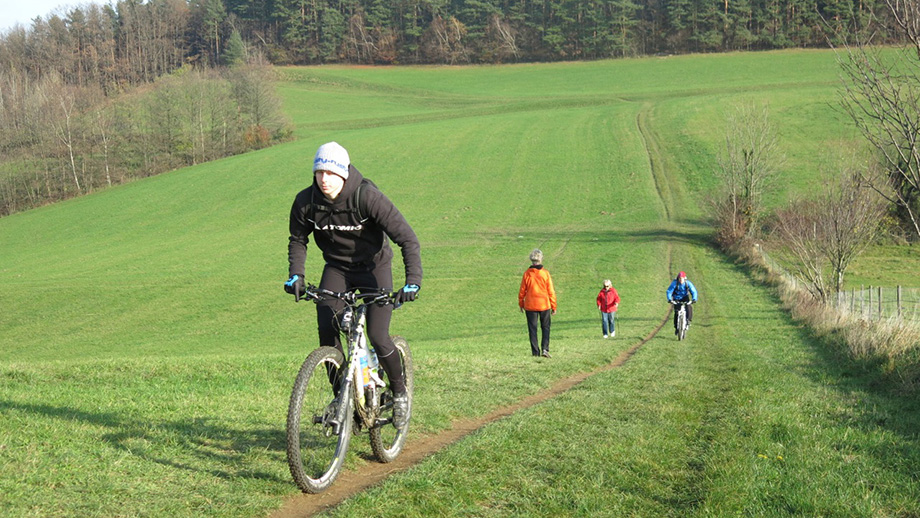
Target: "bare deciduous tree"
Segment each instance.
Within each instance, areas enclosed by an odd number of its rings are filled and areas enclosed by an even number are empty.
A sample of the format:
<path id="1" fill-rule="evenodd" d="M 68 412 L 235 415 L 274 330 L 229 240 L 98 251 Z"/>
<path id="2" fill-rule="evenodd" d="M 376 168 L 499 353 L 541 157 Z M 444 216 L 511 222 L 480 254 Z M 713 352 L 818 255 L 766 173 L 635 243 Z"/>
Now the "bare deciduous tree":
<path id="1" fill-rule="evenodd" d="M 82 188 L 77 173 L 75 160 L 74 143 L 74 138 L 72 124 L 74 113 L 75 99 L 73 93 L 66 90 L 59 92 L 56 100 L 61 110 L 60 116 L 55 125 L 55 129 L 59 140 L 66 148 L 69 160 L 71 173 L 78 193 L 82 193 Z"/>
<path id="2" fill-rule="evenodd" d="M 508 19 L 497 13 L 492 13 L 489 18 L 485 33 L 485 38 L 484 53 L 486 57 L 495 62 L 502 62 L 506 61 L 510 58 L 516 62 L 519 58 L 520 51 L 517 39 L 517 35 L 516 31 Z"/>
<path id="3" fill-rule="evenodd" d="M 432 20 L 428 29 L 422 37 L 422 45 L 423 53 L 427 58 L 451 64 L 467 62 L 469 58 L 469 53 L 464 40 L 468 31 L 460 21 L 453 17 L 443 18 L 436 15 Z"/>
<path id="4" fill-rule="evenodd" d="M 854 258 L 866 248 L 877 236 L 885 210 L 881 199 L 876 195 L 862 186 L 858 175 L 850 169 L 845 168 L 836 185 L 826 192 L 819 205 L 822 211 L 819 223 L 824 227 L 821 231 L 822 239 L 819 244 L 822 252 L 828 259 L 833 277 L 833 287 L 835 292 L 843 291 L 844 274 Z"/>
<path id="5" fill-rule="evenodd" d="M 773 243 L 772 247 L 783 260 L 793 275 L 803 283 L 809 293 L 818 300 L 827 302 L 830 290 L 826 278 L 826 260 L 819 245 L 819 213 L 814 202 L 806 200 L 798 200 L 776 211 L 770 234 Z"/>
<path id="6" fill-rule="evenodd" d="M 845 273 L 854 258 L 866 248 L 877 237 L 885 207 L 880 198 L 860 184 L 860 175 L 845 167 L 838 179 L 826 187 L 825 192 L 815 200 L 801 200 L 777 211 L 771 234 L 775 247 L 786 260 L 795 276 L 803 281 L 809 292 L 818 300 L 827 302 L 831 294 L 843 290 Z"/>
<path id="7" fill-rule="evenodd" d="M 783 160 L 778 148 L 777 138 L 770 123 L 767 109 L 750 103 L 738 106 L 728 117 L 728 129 L 726 135 L 724 152 L 720 155 L 718 174 L 721 180 L 722 191 L 713 202 L 718 229 L 718 240 L 724 246 L 729 246 L 755 231 L 763 215 L 763 197 Z"/>
<path id="8" fill-rule="evenodd" d="M 842 105 L 866 139 L 879 154 L 882 165 L 887 174 L 880 177 L 865 175 L 860 180 L 898 207 L 913 230 L 915 237 L 920 238 L 920 4 L 915 0 L 884 0 L 898 25 L 913 45 L 917 58 L 911 59 L 908 53 L 890 51 L 869 46 L 867 42 L 858 39 L 854 44 L 845 47 L 845 52 L 838 52 L 838 60 L 844 75 L 844 89 L 842 95 Z"/>

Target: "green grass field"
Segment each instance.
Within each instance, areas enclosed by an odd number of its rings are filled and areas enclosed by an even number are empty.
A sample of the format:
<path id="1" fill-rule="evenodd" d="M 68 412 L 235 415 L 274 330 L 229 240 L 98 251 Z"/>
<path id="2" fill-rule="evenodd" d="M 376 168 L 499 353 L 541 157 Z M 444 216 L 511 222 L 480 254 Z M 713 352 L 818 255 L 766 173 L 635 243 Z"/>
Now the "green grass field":
<path id="1" fill-rule="evenodd" d="M 607 364 L 651 332 L 667 314 L 663 291 L 676 270 L 686 270 L 702 292 L 689 342 L 678 343 L 666 328 L 623 366 L 594 376 L 563 395 L 499 421 L 330 512 L 337 516 L 912 516 L 920 514 L 920 418 L 915 397 L 894 394 L 832 353 L 784 314 L 774 296 L 710 247 L 705 208 L 728 111 L 747 99 L 770 106 L 788 161 L 772 204 L 819 187 L 828 149 L 857 138 L 834 105 L 839 83 L 834 55 L 820 50 L 497 67 L 303 68 L 281 70 L 280 89 L 299 138 L 285 145 L 173 172 L 0 220 L 0 516 L 265 517 L 297 492 L 285 465 L 284 426 L 289 390 L 302 359 L 316 344 L 314 307 L 285 297 L 287 215 L 294 195 L 308 183 L 315 147 L 332 139 L 348 148 L 354 164 L 396 202 L 421 238 L 425 277 L 419 300 L 397 311 L 391 331 L 408 337 L 417 363 L 413 437 L 439 433 L 461 419 L 478 417 L 545 389 L 561 378 Z M 515 296 L 534 247 L 543 249 L 559 295 L 550 359 L 532 359 Z M 623 297 L 615 341 L 602 340 L 593 297 L 608 277 Z M 346 466 L 359 467 L 371 451 L 364 436 L 356 438 Z M 310 248 L 306 275 L 316 281 L 321 266 L 317 249 Z M 885 270 L 885 279 L 900 280 L 897 267 Z M 916 265 L 916 255 L 905 254 L 899 265 Z M 916 269 L 903 269 L 904 285 Z"/>

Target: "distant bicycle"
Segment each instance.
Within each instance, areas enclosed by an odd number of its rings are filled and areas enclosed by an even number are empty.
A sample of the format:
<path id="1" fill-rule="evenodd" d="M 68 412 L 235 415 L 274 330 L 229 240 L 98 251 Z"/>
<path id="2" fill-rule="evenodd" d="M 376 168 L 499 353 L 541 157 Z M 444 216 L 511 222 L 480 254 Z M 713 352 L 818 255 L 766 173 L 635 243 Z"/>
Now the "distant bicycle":
<path id="1" fill-rule="evenodd" d="M 679 341 L 685 339 L 687 331 L 689 328 L 689 323 L 687 319 L 687 314 L 686 307 L 694 302 L 689 302 L 675 301 L 671 300 L 670 303 L 675 306 L 675 311 L 677 312 L 676 327 L 676 333 Z"/>
<path id="2" fill-rule="evenodd" d="M 316 302 L 329 298 L 337 298 L 345 303 L 345 307 L 337 317 L 346 343 L 347 358 L 334 347 L 322 346 L 310 353 L 304 362 L 295 381 L 290 400 L 287 421 L 287 457 L 293 480 L 304 493 L 318 493 L 328 489 L 342 469 L 351 437 L 366 429 L 369 434 L 371 447 L 378 460 L 385 463 L 395 460 L 404 447 L 409 425 L 399 429 L 393 425 L 393 396 L 386 374 L 379 364 L 374 350 L 368 346 L 365 328 L 367 307 L 373 304 L 396 304 L 393 295 L 386 290 L 357 288 L 344 292 L 334 292 L 309 285 L 303 298 Z M 401 336 L 393 336 L 393 340 L 402 362 L 409 399 L 410 417 L 413 395 L 413 364 L 408 343 Z"/>

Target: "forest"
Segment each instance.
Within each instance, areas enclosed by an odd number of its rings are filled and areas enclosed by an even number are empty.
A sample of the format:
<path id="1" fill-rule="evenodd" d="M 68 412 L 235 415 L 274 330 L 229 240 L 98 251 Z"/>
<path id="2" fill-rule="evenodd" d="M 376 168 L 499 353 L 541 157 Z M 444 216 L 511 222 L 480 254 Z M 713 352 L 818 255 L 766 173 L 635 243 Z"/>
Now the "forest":
<path id="1" fill-rule="evenodd" d="M 410 0 L 119 0 L 104 4 L 89 2 L 59 9 L 0 34 L 0 216 L 140 177 L 272 144 L 289 134 L 272 89 L 270 65 L 342 63 L 376 65 L 502 63 L 605 59 L 643 55 L 827 46 L 856 36 L 865 41 L 888 43 L 900 33 L 883 0 Z"/>
<path id="2" fill-rule="evenodd" d="M 848 33 L 872 34 L 877 44 L 896 34 L 882 0 L 338 0 L 120 0 L 107 4 L 86 3 L 38 18 L 28 27 L 19 26 L 0 35 L 0 63 L 6 69 L 28 70 L 37 73 L 53 68 L 76 84 L 94 81 L 108 86 L 149 80 L 186 63 L 215 66 L 237 59 L 242 44 L 257 48 L 274 64 L 359 63 L 363 64 L 490 63 L 599 59 L 667 53 L 712 52 L 824 46 Z"/>

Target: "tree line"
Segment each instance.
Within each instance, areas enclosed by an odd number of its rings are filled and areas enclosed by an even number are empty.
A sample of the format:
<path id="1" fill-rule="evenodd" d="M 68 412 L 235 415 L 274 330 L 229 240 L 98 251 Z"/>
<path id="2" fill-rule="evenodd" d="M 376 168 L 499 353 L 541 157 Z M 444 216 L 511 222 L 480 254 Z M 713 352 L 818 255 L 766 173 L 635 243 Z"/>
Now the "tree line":
<path id="1" fill-rule="evenodd" d="M 220 43 L 222 60 L 209 59 L 207 41 L 198 42 L 189 36 L 202 15 L 183 0 L 130 0 L 104 6 L 90 4 L 70 9 L 66 14 L 37 18 L 29 28 L 19 27 L 0 35 L 0 216 L 75 196 L 133 179 L 262 147 L 286 138 L 290 133 L 273 86 L 273 72 L 260 53 L 245 45 L 238 35 Z"/>
<path id="2" fill-rule="evenodd" d="M 0 73 L 0 216 L 87 193 L 134 179 L 262 147 L 287 137 L 289 130 L 280 114 L 280 105 L 265 67 L 251 65 L 225 70 L 196 70 L 188 66 L 161 77 L 148 86 L 115 96 L 105 96 L 100 88 L 69 85 L 58 74 L 49 74 L 37 80 Z"/>
<path id="3" fill-rule="evenodd" d="M 897 33 L 882 0 L 351 0 L 120 0 L 103 6 L 88 3 L 33 20 L 30 27 L 16 27 L 0 36 L 0 64 L 34 72 L 52 69 L 76 83 L 96 82 L 108 89 L 152 79 L 184 64 L 220 65 L 239 53 L 239 39 L 259 50 L 274 64 L 362 63 L 366 64 L 481 63 L 598 59 L 664 53 L 709 52 L 823 46 L 838 35 L 858 31 L 874 35 L 880 43 Z"/>
<path id="4" fill-rule="evenodd" d="M 843 32 L 864 31 L 875 33 L 881 42 L 894 32 L 881 0 L 330 0 L 197 0 L 208 5 L 215 34 L 224 26 L 224 36 L 238 29 L 246 41 L 259 43 L 274 64 L 306 64 L 340 62 L 373 64 L 460 63 L 490 63 L 598 59 L 664 53 L 709 52 L 823 46 Z"/>

